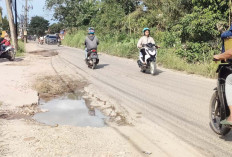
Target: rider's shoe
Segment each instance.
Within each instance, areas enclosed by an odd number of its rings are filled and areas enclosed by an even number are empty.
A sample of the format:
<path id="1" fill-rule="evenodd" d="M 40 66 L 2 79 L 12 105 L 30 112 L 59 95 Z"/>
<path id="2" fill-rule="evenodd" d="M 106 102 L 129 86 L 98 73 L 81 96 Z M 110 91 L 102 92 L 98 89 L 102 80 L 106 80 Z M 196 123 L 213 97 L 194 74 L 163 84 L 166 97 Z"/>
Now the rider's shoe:
<path id="1" fill-rule="evenodd" d="M 226 119 L 225 119 L 221 121 L 220 124 L 225 125 L 232 125 L 232 122 L 231 122 Z"/>

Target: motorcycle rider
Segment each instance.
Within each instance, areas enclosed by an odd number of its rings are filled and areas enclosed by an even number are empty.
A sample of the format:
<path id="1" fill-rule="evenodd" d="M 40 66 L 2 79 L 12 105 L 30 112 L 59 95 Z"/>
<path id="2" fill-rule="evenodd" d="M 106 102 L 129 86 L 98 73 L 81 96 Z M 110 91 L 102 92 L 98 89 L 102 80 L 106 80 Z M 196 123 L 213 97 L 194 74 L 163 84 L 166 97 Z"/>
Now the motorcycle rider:
<path id="1" fill-rule="evenodd" d="M 56 34 L 57 41 L 60 45 L 61 43 L 61 39 L 59 34 Z"/>
<path id="2" fill-rule="evenodd" d="M 228 107 L 229 105 L 230 115 L 227 119 L 226 119 L 220 122 L 221 124 L 228 125 L 232 125 L 232 74 L 231 74 L 227 76 L 225 86 L 225 91 Z M 225 52 L 218 55 L 214 55 L 214 59 L 218 61 L 220 60 L 224 60 L 226 61 L 228 59 L 232 59 L 232 49 L 230 49 L 226 51 Z"/>
<path id="3" fill-rule="evenodd" d="M 95 31 L 93 27 L 89 27 L 91 28 L 88 28 L 88 37 L 87 35 L 84 43 L 85 47 L 85 60 L 87 61 L 89 55 L 88 52 L 93 49 L 96 49 L 97 51 L 97 46 L 99 45 L 99 41 L 97 37 L 95 35 Z"/>
<path id="4" fill-rule="evenodd" d="M 5 50 L 6 47 L 11 45 L 10 40 L 10 39 L 7 33 L 6 33 L 2 42 L 1 41 L 2 49 L 3 50 Z"/>
<path id="5" fill-rule="evenodd" d="M 42 35 L 39 39 L 39 42 L 44 42 L 44 37 Z"/>
<path id="6" fill-rule="evenodd" d="M 148 28 L 144 28 L 143 31 L 144 36 L 142 36 L 139 40 L 137 44 L 137 48 L 141 49 L 140 50 L 140 55 L 141 53 L 143 57 L 139 60 L 141 60 L 143 64 L 146 64 L 145 57 L 146 53 L 144 47 L 143 49 L 143 45 L 150 43 L 155 44 L 155 42 L 153 38 L 151 37 L 150 36 L 150 29 Z M 156 47 L 159 48 L 159 46 Z"/>

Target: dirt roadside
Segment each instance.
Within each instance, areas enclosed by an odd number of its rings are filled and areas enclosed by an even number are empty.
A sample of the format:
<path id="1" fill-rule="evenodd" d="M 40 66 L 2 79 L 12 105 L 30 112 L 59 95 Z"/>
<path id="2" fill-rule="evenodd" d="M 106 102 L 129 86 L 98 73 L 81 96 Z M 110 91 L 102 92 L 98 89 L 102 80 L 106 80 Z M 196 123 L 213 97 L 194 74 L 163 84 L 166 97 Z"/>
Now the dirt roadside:
<path id="1" fill-rule="evenodd" d="M 33 85 L 38 78 L 45 76 L 58 75 L 51 64 L 52 56 L 57 55 L 54 51 L 52 53 L 45 51 L 40 47 L 35 44 L 28 43 L 26 47 L 28 52 L 25 57 L 19 58 L 14 62 L 10 62 L 4 59 L 0 60 L 0 67 L 1 79 L 0 86 L 1 86 L 0 95 L 0 156 L 56 156 L 88 156 L 142 156 L 143 154 L 132 145 L 112 127 L 104 127 L 100 128 L 86 127 L 62 126 L 48 126 L 31 120 L 30 116 L 39 111 L 38 110 L 38 92 L 34 90 Z M 80 77 L 79 80 L 84 79 Z M 88 97 L 92 96 L 84 95 Z"/>

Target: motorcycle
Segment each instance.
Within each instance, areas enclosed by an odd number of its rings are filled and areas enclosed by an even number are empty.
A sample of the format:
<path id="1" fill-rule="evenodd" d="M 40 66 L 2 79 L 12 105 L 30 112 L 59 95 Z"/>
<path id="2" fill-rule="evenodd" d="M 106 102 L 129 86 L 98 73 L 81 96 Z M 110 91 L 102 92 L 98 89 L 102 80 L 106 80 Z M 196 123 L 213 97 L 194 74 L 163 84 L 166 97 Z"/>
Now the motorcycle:
<path id="1" fill-rule="evenodd" d="M 97 50 L 95 49 L 93 49 L 88 52 L 88 56 L 86 60 L 86 64 L 87 64 L 89 68 L 95 69 L 97 65 L 99 62 L 98 53 L 97 55 Z"/>
<path id="2" fill-rule="evenodd" d="M 156 60 L 157 52 L 157 48 L 159 47 L 154 44 L 150 43 L 146 44 L 141 45 L 144 47 L 146 53 L 145 58 L 146 65 L 142 63 L 142 59 L 141 58 L 143 57 L 141 53 L 140 52 L 139 60 L 137 62 L 140 69 L 141 67 L 141 72 L 145 73 L 146 71 L 150 71 L 150 74 L 155 75 L 157 72 Z"/>
<path id="3" fill-rule="evenodd" d="M 0 47 L 0 58 L 6 58 L 10 61 L 14 61 L 15 60 L 15 56 L 16 54 L 14 48 L 10 45 L 11 46 L 6 46 L 4 49 L 2 45 Z"/>
<path id="4" fill-rule="evenodd" d="M 232 127 L 232 126 L 228 125 L 224 125 L 220 124 L 221 121 L 225 119 L 230 115 L 230 111 L 226 100 L 225 89 L 225 84 L 227 76 L 232 73 L 232 62 L 230 62 L 226 64 L 220 64 L 217 70 L 218 76 L 217 83 L 217 87 L 213 90 L 215 90 L 211 98 L 210 103 L 209 110 L 210 126 L 211 128 L 216 134 L 223 135 L 223 136 L 229 133 Z"/>

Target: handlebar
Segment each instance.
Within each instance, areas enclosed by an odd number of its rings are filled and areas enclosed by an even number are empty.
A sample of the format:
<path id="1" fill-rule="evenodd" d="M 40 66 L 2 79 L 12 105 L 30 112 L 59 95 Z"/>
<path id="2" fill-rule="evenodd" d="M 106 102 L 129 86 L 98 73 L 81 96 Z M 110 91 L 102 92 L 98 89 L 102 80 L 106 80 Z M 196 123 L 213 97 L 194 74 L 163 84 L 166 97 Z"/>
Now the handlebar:
<path id="1" fill-rule="evenodd" d="M 159 47 L 160 49 L 160 47 L 154 44 L 152 44 L 149 46 L 146 44 L 142 44 L 142 48 L 143 48 L 147 46 L 148 47 L 155 46 L 157 50 Z"/>
<path id="2" fill-rule="evenodd" d="M 220 60 L 213 58 L 213 62 L 214 60 L 215 62 Z"/>

